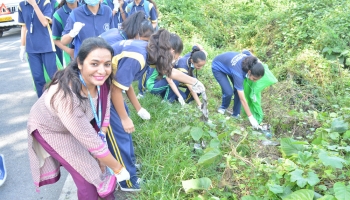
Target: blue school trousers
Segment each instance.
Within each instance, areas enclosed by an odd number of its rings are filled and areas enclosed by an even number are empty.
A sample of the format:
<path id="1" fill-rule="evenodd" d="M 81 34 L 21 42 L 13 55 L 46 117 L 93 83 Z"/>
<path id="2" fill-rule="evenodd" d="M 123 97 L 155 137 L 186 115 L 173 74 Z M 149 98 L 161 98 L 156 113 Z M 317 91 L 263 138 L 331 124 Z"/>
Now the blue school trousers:
<path id="1" fill-rule="evenodd" d="M 153 94 L 159 95 L 165 100 L 167 100 L 172 103 L 172 102 L 178 98 L 176 94 L 173 91 L 165 78 L 162 79 L 157 81 L 156 81 L 153 88 L 150 92 Z M 177 88 L 179 85 L 179 81 L 173 80 Z M 180 89 L 179 91 L 182 96 L 184 96 L 183 92 Z"/>
<path id="2" fill-rule="evenodd" d="M 241 106 L 241 104 L 236 88 L 233 88 L 234 82 L 233 77 L 223 72 L 216 70 L 212 68 L 212 71 L 215 78 L 218 82 L 221 88 L 222 92 L 222 103 L 220 107 L 220 108 L 225 109 L 227 109 L 229 106 L 233 95 L 234 95 L 233 116 L 236 116 L 240 114 Z M 230 80 L 232 84 L 232 87 L 229 81 Z"/>
<path id="3" fill-rule="evenodd" d="M 56 53 L 54 52 L 48 52 L 46 53 L 27 53 L 28 55 L 28 60 L 33 78 L 35 87 L 36 88 L 37 96 L 39 97 L 42 95 L 46 82 L 45 80 L 43 67 L 44 65 L 49 76 L 51 80 L 57 70 L 56 61 Z"/>
<path id="4" fill-rule="evenodd" d="M 110 121 L 110 125 L 107 132 L 107 139 L 108 147 L 113 156 L 127 169 L 130 174 L 131 180 L 135 180 L 136 175 L 137 177 L 135 162 L 136 164 L 136 159 L 133 145 L 132 134 L 125 132 L 121 122 L 121 120 L 116 110 L 113 105 L 111 100 Z M 126 181 L 118 182 L 123 188 L 132 187 L 133 183 L 128 180 Z M 127 106 L 125 102 L 124 103 L 125 108 L 129 116 L 129 111 Z"/>

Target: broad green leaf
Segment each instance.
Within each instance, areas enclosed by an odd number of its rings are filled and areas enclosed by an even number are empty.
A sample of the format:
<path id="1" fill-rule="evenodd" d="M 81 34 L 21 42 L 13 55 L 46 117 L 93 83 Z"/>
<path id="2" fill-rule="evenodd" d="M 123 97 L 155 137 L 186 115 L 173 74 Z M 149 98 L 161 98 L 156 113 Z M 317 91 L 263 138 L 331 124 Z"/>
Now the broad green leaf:
<path id="1" fill-rule="evenodd" d="M 343 139 L 350 139 L 350 130 L 346 131 L 343 135 Z M 350 59 L 349 58 L 349 60 L 350 60 Z"/>
<path id="2" fill-rule="evenodd" d="M 334 132 L 343 133 L 347 131 L 349 127 L 348 128 L 348 123 L 347 123 L 343 120 L 337 118 L 333 120 L 331 124 L 331 131 Z"/>
<path id="3" fill-rule="evenodd" d="M 195 179 L 194 179 L 182 181 L 182 185 L 186 193 L 188 193 L 197 190 L 208 190 L 212 183 L 210 179 L 206 177 L 203 178 Z"/>
<path id="4" fill-rule="evenodd" d="M 283 167 L 288 171 L 292 171 L 298 168 L 298 166 L 292 161 L 288 159 L 285 159 L 284 164 L 283 162 Z"/>
<path id="5" fill-rule="evenodd" d="M 215 148 L 219 148 L 220 145 L 220 141 L 216 138 L 215 138 L 211 140 L 210 143 L 210 147 Z"/>
<path id="6" fill-rule="evenodd" d="M 297 182 L 297 185 L 301 188 L 303 188 L 307 183 L 311 186 L 313 186 L 320 182 L 319 178 L 318 177 L 315 173 L 311 171 L 307 173 L 307 176 L 303 176 L 303 170 L 297 169 L 296 170 L 290 173 L 291 177 L 291 182 Z"/>
<path id="7" fill-rule="evenodd" d="M 326 195 L 322 197 L 316 200 L 337 200 L 334 196 L 330 195 Z"/>
<path id="8" fill-rule="evenodd" d="M 325 166 L 333 166 L 331 167 L 342 169 L 343 167 L 343 163 L 346 162 L 344 159 L 338 157 L 332 156 L 328 156 L 327 152 L 323 150 L 321 150 L 318 156 L 322 162 Z"/>
<path id="9" fill-rule="evenodd" d="M 338 141 L 340 136 L 338 132 L 331 132 L 329 135 L 330 138 L 335 141 Z"/>
<path id="10" fill-rule="evenodd" d="M 214 138 L 217 138 L 218 137 L 216 132 L 212 131 L 208 131 L 209 135 Z"/>
<path id="11" fill-rule="evenodd" d="M 298 190 L 289 195 L 282 199 L 285 200 L 313 200 L 314 195 L 314 191 L 305 189 L 300 189 L 302 190 Z"/>
<path id="12" fill-rule="evenodd" d="M 338 147 L 339 150 L 345 150 L 346 152 L 350 152 L 350 146 L 345 146 L 347 147 Z"/>
<path id="13" fill-rule="evenodd" d="M 274 193 L 274 194 L 283 193 L 284 189 L 283 186 L 278 185 L 274 184 L 269 184 L 268 186 L 270 191 Z"/>
<path id="14" fill-rule="evenodd" d="M 295 154 L 298 154 L 299 151 L 303 151 L 304 148 L 302 144 L 298 144 L 299 142 L 294 140 L 290 138 L 282 138 L 281 141 L 281 149 L 283 154 L 287 156 L 291 156 Z"/>
<path id="15" fill-rule="evenodd" d="M 212 164 L 218 156 L 220 156 L 221 153 L 220 150 L 216 149 L 212 149 L 212 150 L 206 153 L 202 156 L 200 158 L 198 161 L 198 164 L 201 165 Z"/>
<path id="16" fill-rule="evenodd" d="M 180 134 L 181 134 L 186 132 L 190 130 L 188 129 L 192 128 L 190 126 L 186 126 L 182 128 L 178 131 Z"/>
<path id="17" fill-rule="evenodd" d="M 198 127 L 192 127 L 191 131 L 190 132 L 191 135 L 194 140 L 197 141 L 202 137 L 203 133 L 203 132 L 202 128 Z"/>
<path id="18" fill-rule="evenodd" d="M 342 182 L 338 182 L 336 183 L 335 183 L 333 187 L 335 195 L 335 196 L 337 199 L 338 200 L 348 200 L 350 197 L 350 185 L 344 186 L 346 185 Z"/>
<path id="19" fill-rule="evenodd" d="M 294 171 L 290 173 L 291 177 L 291 182 L 297 182 L 297 185 L 301 188 L 302 188 L 307 184 L 307 180 L 302 176 L 304 175 L 302 175 L 304 171 L 299 169 L 298 169 L 294 170 Z"/>
<path id="20" fill-rule="evenodd" d="M 261 200 L 262 198 L 254 196 L 248 195 L 247 196 L 243 196 L 241 200 Z"/>
<path id="21" fill-rule="evenodd" d="M 308 163 L 313 162 L 312 155 L 312 153 L 307 151 L 301 152 L 299 150 L 298 155 L 298 160 L 301 165 L 306 166 Z"/>

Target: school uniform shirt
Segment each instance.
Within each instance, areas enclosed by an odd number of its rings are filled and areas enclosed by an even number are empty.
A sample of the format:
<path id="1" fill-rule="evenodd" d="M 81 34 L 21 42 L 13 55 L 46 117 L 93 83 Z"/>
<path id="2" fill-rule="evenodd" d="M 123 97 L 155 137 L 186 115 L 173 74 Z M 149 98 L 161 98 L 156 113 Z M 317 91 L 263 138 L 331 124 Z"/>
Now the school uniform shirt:
<path id="1" fill-rule="evenodd" d="M 147 55 L 147 51 L 146 49 L 148 42 L 140 40 L 124 40 L 112 45 L 114 52 L 114 56 L 112 60 L 113 70 L 113 79 L 112 83 L 119 88 L 123 90 L 128 90 L 133 81 L 139 80 L 143 74 L 150 66 L 146 63 Z"/>
<path id="2" fill-rule="evenodd" d="M 51 20 L 53 17 L 53 15 L 56 11 L 59 4 L 60 3 L 56 1 L 58 0 L 50 0 L 52 11 Z"/>
<path id="3" fill-rule="evenodd" d="M 190 67 L 191 67 L 189 63 L 188 62 L 188 61 L 190 58 L 191 53 L 189 53 L 185 55 L 178 60 L 174 67 L 176 69 L 177 69 L 182 72 L 186 74 L 187 76 L 189 73 Z"/>
<path id="4" fill-rule="evenodd" d="M 58 40 L 60 40 L 68 18 L 72 10 L 69 8 L 67 4 L 65 4 L 54 13 L 52 21 L 53 21 L 52 30 L 52 35 L 53 39 Z M 80 6 L 80 4 L 81 3 L 75 2 L 79 4 L 77 5 Z"/>
<path id="5" fill-rule="evenodd" d="M 121 25 L 123 21 L 123 19 L 120 12 L 119 7 L 113 18 L 114 23 L 114 27 L 119 28 L 117 29 L 121 29 Z M 114 6 L 113 0 L 104 0 L 103 3 L 109 6 L 113 12 Z M 128 16 L 126 12 L 125 11 L 127 4 L 127 3 L 125 0 L 124 3 L 122 7 L 123 8 L 122 12 L 125 12 L 125 17 L 127 17 Z"/>
<path id="6" fill-rule="evenodd" d="M 51 31 L 50 26 L 44 27 L 41 23 L 36 14 L 33 7 L 28 3 L 24 1 L 19 3 L 18 16 L 18 22 L 22 25 L 26 25 L 27 29 L 26 38 L 26 53 L 42 53 L 51 52 L 55 51 L 55 47 L 51 35 Z M 51 6 L 49 0 L 38 0 L 37 3 L 44 16 L 50 21 L 52 21 L 50 17 L 52 12 Z M 32 28 L 30 27 L 32 23 Z"/>
<path id="7" fill-rule="evenodd" d="M 127 6 L 125 11 L 127 12 L 129 16 L 139 11 L 145 12 L 144 5 L 144 1 L 146 0 L 141 0 L 141 2 L 137 6 L 135 2 L 133 2 L 133 6 L 129 9 Z M 149 9 L 148 7 L 149 13 L 145 13 L 147 19 L 148 19 L 153 23 L 157 22 L 158 17 L 157 14 L 156 10 L 153 4 L 151 3 L 149 3 Z"/>
<path id="8" fill-rule="evenodd" d="M 234 88 L 235 88 L 240 91 L 243 91 L 243 82 L 246 75 L 246 74 L 242 69 L 242 62 L 245 57 L 252 55 L 249 51 L 245 50 L 240 53 L 241 52 L 226 52 L 215 57 L 212 63 L 212 68 L 215 70 L 220 71 L 228 75 L 233 77 L 234 83 Z"/>
<path id="9" fill-rule="evenodd" d="M 74 56 L 76 57 L 83 41 L 88 38 L 92 37 L 96 37 L 103 33 L 111 28 L 114 28 L 112 13 L 111 9 L 106 5 L 99 3 L 99 10 L 95 16 L 88 8 L 86 4 L 83 5 L 73 10 L 70 14 L 67 20 L 66 25 L 62 34 L 63 35 L 68 34 L 73 28 L 75 22 L 80 22 L 86 24 L 82 28 L 77 36 L 73 39 L 72 44 L 75 46 L 74 51 Z"/>
<path id="10" fill-rule="evenodd" d="M 112 45 L 120 41 L 129 39 L 124 31 L 116 28 L 112 28 L 105 32 L 100 35 L 99 37 L 103 38 L 108 44 Z"/>

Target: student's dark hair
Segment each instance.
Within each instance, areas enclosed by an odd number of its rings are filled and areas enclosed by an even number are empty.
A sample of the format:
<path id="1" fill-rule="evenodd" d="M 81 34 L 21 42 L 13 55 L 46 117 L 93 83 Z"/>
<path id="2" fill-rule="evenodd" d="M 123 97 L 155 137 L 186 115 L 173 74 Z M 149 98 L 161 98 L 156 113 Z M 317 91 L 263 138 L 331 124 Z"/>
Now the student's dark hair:
<path id="1" fill-rule="evenodd" d="M 127 18 L 122 24 L 122 28 L 123 30 L 126 34 L 128 39 L 132 39 L 136 37 L 139 34 L 140 37 L 150 37 L 150 35 L 152 35 L 154 31 L 154 29 L 150 21 L 146 19 L 144 14 L 142 11 L 138 11 Z"/>
<path id="2" fill-rule="evenodd" d="M 54 107 L 54 101 L 60 101 L 55 99 L 58 93 L 61 89 L 64 93 L 63 98 L 69 97 L 69 98 L 73 99 L 73 94 L 77 96 L 81 104 L 86 97 L 81 96 L 82 83 L 79 77 L 80 69 L 78 68 L 78 64 L 83 65 L 84 61 L 91 52 L 98 48 L 103 49 L 107 49 L 111 54 L 111 58 L 115 54 L 113 49 L 104 39 L 97 37 L 93 37 L 91 38 L 85 39 L 80 47 L 80 49 L 76 58 L 70 62 L 68 66 L 64 69 L 56 72 L 52 80 L 48 86 L 48 88 L 53 85 L 58 85 L 58 89 L 53 96 L 50 102 L 51 106 Z M 106 80 L 108 84 L 111 84 L 112 78 L 110 75 L 107 80 Z"/>
<path id="3" fill-rule="evenodd" d="M 258 59 L 254 56 L 247 56 L 242 62 L 242 70 L 247 73 L 250 69 L 252 75 L 256 77 L 260 77 L 264 76 L 265 71 L 263 66 L 262 63 L 258 61 Z"/>
<path id="4" fill-rule="evenodd" d="M 157 7 L 156 3 L 154 2 L 156 1 L 151 0 L 147 0 L 151 3 L 152 3 L 156 11 L 158 17 L 159 14 L 157 13 L 159 13 Z"/>
<path id="5" fill-rule="evenodd" d="M 169 77 L 172 71 L 172 62 L 174 57 L 174 53 L 182 54 L 181 53 L 183 49 L 183 44 L 181 38 L 177 34 L 171 33 L 164 29 L 161 29 L 152 35 L 151 36 L 147 48 L 148 57 L 147 62 L 151 65 L 155 65 L 160 77 L 161 76 L 165 75 Z M 172 49 L 174 52 L 172 54 Z"/>
<path id="6" fill-rule="evenodd" d="M 187 62 L 188 66 L 192 65 L 191 64 L 191 58 L 194 63 L 198 63 L 201 59 L 201 61 L 205 61 L 206 59 L 206 54 L 202 51 L 197 46 L 193 46 L 190 56 L 190 57 Z M 193 68 L 191 67 L 189 67 L 189 76 L 193 77 Z"/>

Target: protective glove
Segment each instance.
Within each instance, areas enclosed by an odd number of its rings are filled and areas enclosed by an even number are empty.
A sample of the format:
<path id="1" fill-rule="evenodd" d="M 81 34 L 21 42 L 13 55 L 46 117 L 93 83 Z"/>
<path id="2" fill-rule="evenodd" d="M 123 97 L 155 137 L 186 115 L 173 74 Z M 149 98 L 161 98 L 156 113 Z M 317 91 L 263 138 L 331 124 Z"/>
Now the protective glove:
<path id="1" fill-rule="evenodd" d="M 20 46 L 20 51 L 19 56 L 21 61 L 24 62 L 25 62 L 25 58 L 26 48 L 25 46 Z"/>
<path id="2" fill-rule="evenodd" d="M 145 120 L 149 120 L 151 116 L 150 117 L 150 113 L 146 110 L 147 109 L 141 108 L 138 112 L 137 114 L 140 115 L 138 116 Z"/>
<path id="3" fill-rule="evenodd" d="M 117 179 L 117 182 L 119 182 L 123 181 L 128 180 L 130 179 L 130 175 L 128 171 L 127 171 L 125 167 L 121 167 L 123 168 L 118 172 L 114 174 Z"/>
<path id="4" fill-rule="evenodd" d="M 192 84 L 192 90 L 196 93 L 200 93 L 205 92 L 205 88 L 203 84 L 198 80 L 197 81 L 193 86 Z"/>
<path id="5" fill-rule="evenodd" d="M 183 98 L 184 97 L 179 97 L 178 100 L 182 107 L 183 106 L 186 104 Z"/>
<path id="6" fill-rule="evenodd" d="M 114 9 L 112 10 L 118 11 L 118 10 L 120 6 L 119 0 L 115 0 L 113 1 L 114 7 Z"/>
<path id="7" fill-rule="evenodd" d="M 69 36 L 73 38 L 79 33 L 83 26 L 85 26 L 85 24 L 80 22 L 75 22 L 73 26 L 73 29 L 69 32 Z"/>
<path id="8" fill-rule="evenodd" d="M 202 110 L 201 106 L 202 107 L 203 106 L 199 105 L 196 107 L 200 110 Z"/>
<path id="9" fill-rule="evenodd" d="M 261 127 L 257 121 L 254 117 L 253 115 L 249 116 L 248 118 L 253 128 L 257 129 L 261 128 Z"/>

